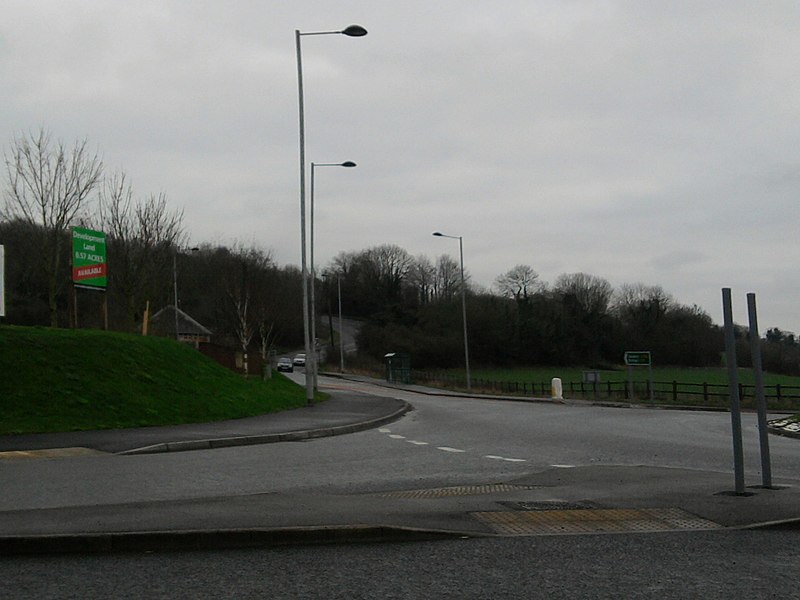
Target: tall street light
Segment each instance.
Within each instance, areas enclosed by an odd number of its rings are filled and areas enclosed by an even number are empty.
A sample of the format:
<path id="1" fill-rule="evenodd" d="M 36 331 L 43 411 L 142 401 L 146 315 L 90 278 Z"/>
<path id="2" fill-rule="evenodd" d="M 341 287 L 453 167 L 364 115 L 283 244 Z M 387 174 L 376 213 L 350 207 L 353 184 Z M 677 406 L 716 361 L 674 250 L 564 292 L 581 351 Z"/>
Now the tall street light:
<path id="1" fill-rule="evenodd" d="M 447 235 L 437 231 L 432 234 L 434 236 L 459 240 L 460 256 L 461 288 L 463 327 L 466 374 L 466 381 L 467 391 L 471 391 L 471 379 L 469 361 L 468 343 L 466 310 L 465 291 L 466 287 L 465 282 L 463 252 L 463 240 L 462 236 L 457 236 Z"/>
<path id="2" fill-rule="evenodd" d="M 175 332 L 176 340 L 180 341 L 179 330 L 179 325 L 178 306 L 179 302 L 178 293 L 177 268 L 177 259 L 178 253 L 182 250 L 188 250 L 194 253 L 199 251 L 199 248 L 195 247 L 188 249 L 183 249 L 178 246 L 175 246 L 173 254 L 173 280 L 174 302 L 174 312 Z"/>
<path id="3" fill-rule="evenodd" d="M 315 167 L 341 167 L 352 168 L 357 166 L 355 162 L 349 161 L 341 163 L 317 163 L 311 162 L 310 191 L 310 241 L 309 245 L 310 259 L 310 321 L 311 331 L 310 338 L 313 346 L 311 356 L 306 355 L 307 367 L 307 374 L 309 367 L 313 382 L 312 386 L 315 392 L 317 388 L 318 364 L 316 350 L 316 318 L 315 295 L 315 286 L 316 278 L 315 273 L 314 250 L 314 229 Z"/>
<path id="4" fill-rule="evenodd" d="M 340 369 L 340 373 L 344 373 L 344 347 L 343 328 L 342 305 L 341 282 L 341 273 L 336 271 L 338 299 L 338 312 L 339 334 Z M 322 273 L 323 278 L 329 277 L 327 273 Z M 329 306 L 329 319 L 330 317 L 330 304 Z M 331 331 L 331 337 L 333 338 L 333 335 Z M 332 347 L 333 345 L 333 340 L 332 340 Z"/>
<path id="5" fill-rule="evenodd" d="M 297 70 L 298 76 L 299 137 L 300 199 L 301 255 L 301 262 L 303 293 L 303 307 L 304 347 L 307 360 L 311 356 L 309 324 L 308 273 L 306 258 L 305 191 L 305 131 L 301 41 L 301 36 L 340 34 L 352 37 L 361 37 L 367 34 L 367 30 L 359 25 L 351 25 L 343 30 L 312 32 L 302 32 L 295 29 Z M 306 398 L 309 405 L 313 404 L 314 394 L 312 378 L 306 372 Z"/>

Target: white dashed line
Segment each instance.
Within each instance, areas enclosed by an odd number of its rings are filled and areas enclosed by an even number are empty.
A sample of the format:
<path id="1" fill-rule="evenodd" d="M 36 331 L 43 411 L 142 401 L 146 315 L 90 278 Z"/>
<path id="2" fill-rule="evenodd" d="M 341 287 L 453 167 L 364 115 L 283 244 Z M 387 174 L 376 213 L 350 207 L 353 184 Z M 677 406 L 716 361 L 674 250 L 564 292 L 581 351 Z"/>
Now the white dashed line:
<path id="1" fill-rule="evenodd" d="M 408 443 L 418 446 L 425 446 L 429 445 L 429 442 L 414 440 L 409 440 L 405 436 L 397 434 L 392 434 L 390 429 L 382 428 L 377 431 L 388 435 L 388 437 L 393 439 L 404 440 Z M 505 457 L 496 455 L 486 455 L 484 458 L 509 462 L 527 462 L 527 459 Z M 467 453 L 467 450 L 444 446 L 437 447 L 437 449 L 445 452 L 454 453 Z M 550 465 L 554 467 L 566 468 L 572 465 Z"/>
<path id="2" fill-rule="evenodd" d="M 552 464 L 554 465 L 549 465 L 553 468 L 561 468 L 565 469 L 570 468 L 575 468 L 575 465 L 565 464 Z"/>
<path id="3" fill-rule="evenodd" d="M 485 458 L 496 460 L 500 460 L 510 462 L 527 462 L 527 460 L 525 459 L 509 458 L 500 456 L 492 455 L 486 455 Z"/>

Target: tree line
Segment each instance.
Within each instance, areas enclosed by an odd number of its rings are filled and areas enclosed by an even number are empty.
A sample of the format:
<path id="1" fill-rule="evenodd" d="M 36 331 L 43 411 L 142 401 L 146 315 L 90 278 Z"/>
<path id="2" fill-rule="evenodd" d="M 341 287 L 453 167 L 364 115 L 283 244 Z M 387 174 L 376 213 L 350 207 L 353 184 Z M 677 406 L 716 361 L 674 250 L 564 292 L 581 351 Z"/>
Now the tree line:
<path id="1" fill-rule="evenodd" d="M 302 280 L 297 267 L 277 265 L 269 252 L 253 244 L 187 246 L 182 211 L 170 210 L 164 193 L 137 196 L 124 172 L 106 173 L 102 162 L 84 140 L 69 146 L 52 140 L 49 132 L 43 131 L 14 139 L 6 155 L 7 183 L 0 211 L 0 243 L 6 246 L 7 322 L 18 324 L 69 325 L 70 227 L 77 225 L 98 229 L 108 234 L 108 323 L 113 330 L 139 331 L 148 305 L 154 310 L 177 302 L 180 308 L 214 332 L 215 340 L 244 351 L 299 347 L 302 342 Z M 465 282 L 471 360 L 482 365 L 579 365 L 599 367 L 619 364 L 626 350 L 650 350 L 657 365 L 719 366 L 724 343 L 721 329 L 701 307 L 682 305 L 661 287 L 634 283 L 614 288 L 606 279 L 585 273 L 562 274 L 551 283 L 543 282 L 532 266 L 520 263 L 497 277 L 491 290 Z M 341 252 L 321 271 L 317 318 L 327 318 L 338 303 L 339 288 L 344 315 L 365 320 L 358 339 L 360 352 L 376 361 L 389 351 L 409 352 L 416 367 L 457 367 L 463 364 L 460 263 L 446 253 L 432 260 L 425 255 L 413 256 L 397 245 L 385 244 L 358 251 Z M 774 372 L 800 374 L 800 345 L 793 333 L 771 328 L 762 341 L 765 368 Z M 99 326 L 98 293 L 82 294 L 84 326 Z M 750 362 L 746 329 L 737 328 L 740 365 Z"/>
<path id="2" fill-rule="evenodd" d="M 7 322 L 14 324 L 62 326 L 74 324 L 71 302 L 71 226 L 83 226 L 107 233 L 108 286 L 106 293 L 109 328 L 122 331 L 140 331 L 148 306 L 151 314 L 177 300 L 180 308 L 214 332 L 219 342 L 247 349 L 257 340 L 263 349 L 279 343 L 290 347 L 302 339 L 302 318 L 293 300 L 301 294 L 300 273 L 293 267 L 278 268 L 269 252 L 252 245 L 215 246 L 207 244 L 187 249 L 182 210 L 170 210 L 165 193 L 137 195 L 126 173 L 119 171 L 107 174 L 98 154 L 90 151 L 86 139 L 70 145 L 54 140 L 44 129 L 14 139 L 4 154 L 7 178 L 0 211 L 0 243 L 6 247 Z M 104 326 L 99 307 L 103 293 L 88 292 L 73 296 L 80 303 L 80 326 Z"/>
<path id="3" fill-rule="evenodd" d="M 530 265 L 519 264 L 497 277 L 491 290 L 472 285 L 466 275 L 466 300 L 470 359 L 476 364 L 500 366 L 533 365 L 579 365 L 604 368 L 621 364 L 625 351 L 650 350 L 655 364 L 696 367 L 720 366 L 724 347 L 723 331 L 700 306 L 681 304 L 660 286 L 635 283 L 614 287 L 604 278 L 584 273 L 563 273 L 551 283 L 544 282 Z M 341 283 L 343 312 L 366 319 L 359 336 L 359 350 L 377 360 L 389 351 L 410 353 L 416 368 L 463 367 L 463 350 L 460 265 L 447 254 L 432 260 L 425 256 L 415 257 L 396 245 L 383 245 L 356 252 L 342 252 L 329 264 L 326 293 L 338 294 L 335 278 Z M 768 331 L 762 342 L 764 368 L 777 373 L 800 374 L 800 345 L 794 335 L 775 328 Z M 751 365 L 747 328 L 736 326 L 737 353 L 741 367 Z"/>

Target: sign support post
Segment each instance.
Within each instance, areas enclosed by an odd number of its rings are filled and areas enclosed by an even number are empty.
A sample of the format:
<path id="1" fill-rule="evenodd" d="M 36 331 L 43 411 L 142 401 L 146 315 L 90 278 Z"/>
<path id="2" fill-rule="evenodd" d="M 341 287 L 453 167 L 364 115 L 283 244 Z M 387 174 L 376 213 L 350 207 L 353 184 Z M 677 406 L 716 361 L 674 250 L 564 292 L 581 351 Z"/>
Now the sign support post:
<path id="1" fill-rule="evenodd" d="M 731 288 L 722 288 L 726 360 L 728 373 L 731 417 L 735 476 L 735 494 L 740 495 L 746 495 L 745 484 L 741 416 L 734 328 L 732 309 Z"/>
<path id="2" fill-rule="evenodd" d="M 629 388 L 630 399 L 633 400 L 634 392 L 634 386 L 632 374 L 632 367 L 637 366 L 648 366 L 649 400 L 654 401 L 654 385 L 652 373 L 651 351 L 627 351 L 624 355 L 624 361 L 627 367 Z"/>
<path id="3" fill-rule="evenodd" d="M 78 311 L 77 288 L 89 289 L 103 292 L 103 323 L 106 331 L 108 327 L 108 312 L 106 291 L 107 281 L 106 235 L 102 232 L 92 230 L 79 227 L 72 227 L 72 271 L 73 293 L 73 327 L 78 328 Z"/>
<path id="4" fill-rule="evenodd" d="M 772 488 L 771 462 L 770 455 L 768 435 L 767 408 L 763 382 L 763 373 L 759 329 L 758 331 L 756 297 L 755 293 L 748 293 L 747 298 L 749 321 L 749 329 L 753 370 L 754 374 L 757 405 L 757 412 L 762 468 L 762 487 L 768 489 Z"/>

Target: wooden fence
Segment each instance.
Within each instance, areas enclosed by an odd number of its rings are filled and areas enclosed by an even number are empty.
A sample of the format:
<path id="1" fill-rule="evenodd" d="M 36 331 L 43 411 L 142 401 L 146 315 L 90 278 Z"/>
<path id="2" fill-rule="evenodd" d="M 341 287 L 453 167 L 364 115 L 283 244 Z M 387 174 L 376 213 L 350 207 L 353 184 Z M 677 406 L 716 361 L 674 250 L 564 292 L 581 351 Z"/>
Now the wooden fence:
<path id="1" fill-rule="evenodd" d="M 695 383 L 653 381 L 652 400 L 657 403 L 681 404 L 694 406 L 725 407 L 729 405 L 728 384 Z M 562 381 L 563 394 L 566 398 L 595 399 L 599 400 L 649 402 L 651 397 L 650 382 L 634 381 L 632 391 L 629 383 L 625 381 L 610 381 L 593 383 L 568 381 Z M 498 394 L 537 397 L 551 397 L 551 382 L 528 382 L 496 381 L 474 378 L 471 382 L 472 391 Z M 800 387 L 777 384 L 763 387 L 769 409 L 800 410 Z M 454 389 L 465 389 L 465 378 L 443 373 L 413 370 L 411 375 L 414 382 Z M 742 407 L 749 408 L 755 407 L 755 385 L 739 383 L 739 390 Z"/>

